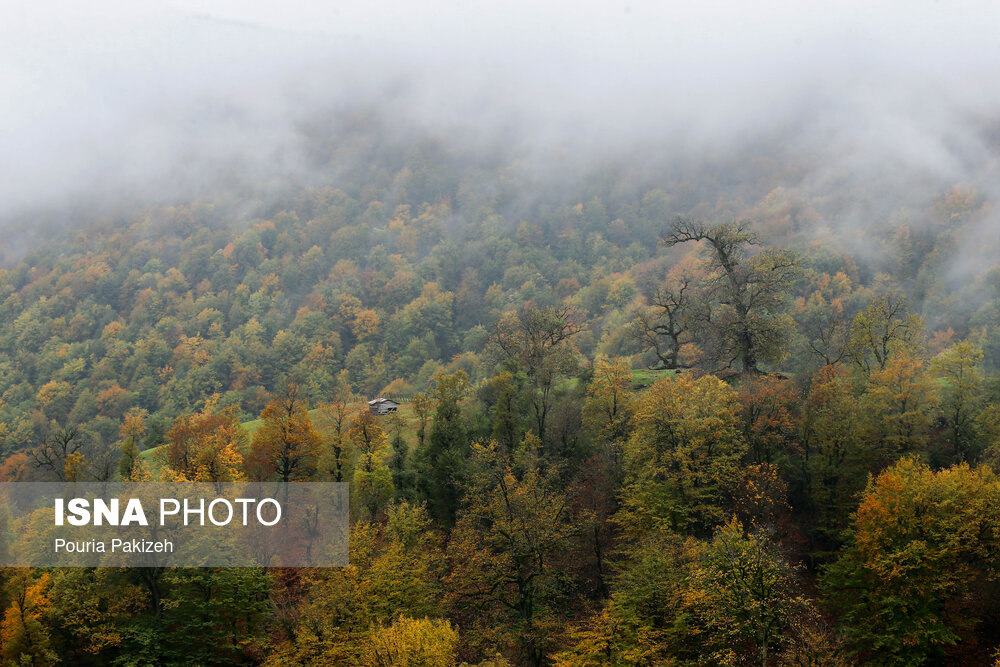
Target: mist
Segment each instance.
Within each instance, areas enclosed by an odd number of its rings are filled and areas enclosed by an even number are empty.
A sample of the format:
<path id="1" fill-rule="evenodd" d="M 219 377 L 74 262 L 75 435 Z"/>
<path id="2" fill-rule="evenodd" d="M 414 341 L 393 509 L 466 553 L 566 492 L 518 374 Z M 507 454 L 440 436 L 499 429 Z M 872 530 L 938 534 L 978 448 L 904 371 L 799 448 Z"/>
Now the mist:
<path id="1" fill-rule="evenodd" d="M 4 9 L 0 55 L 0 217 L 24 227 L 36 211 L 58 212 L 77 205 L 117 206 L 124 202 L 171 203 L 210 195 L 235 182 L 337 185 L 338 164 L 317 168 L 304 128 L 334 112 L 372 114 L 399 140 L 430 134 L 466 156 L 498 150 L 529 179 L 566 187 L 589 170 L 617 163 L 639 172 L 652 188 L 669 173 L 691 172 L 764 154 L 786 169 L 786 195 L 814 201 L 827 228 L 852 239 L 902 209 L 920 212 L 954 184 L 968 187 L 988 200 L 997 200 L 997 143 L 1000 138 L 1000 50 L 994 41 L 1000 8 L 989 2 L 828 3 L 821 7 L 786 2 L 666 4 L 652 2 L 532 3 L 292 3 L 277 11 L 270 3 L 179 1 L 154 3 L 57 3 Z M 998 220 L 988 216 L 984 232 L 996 229 Z M 967 248 L 983 252 L 977 240 L 967 240 Z"/>

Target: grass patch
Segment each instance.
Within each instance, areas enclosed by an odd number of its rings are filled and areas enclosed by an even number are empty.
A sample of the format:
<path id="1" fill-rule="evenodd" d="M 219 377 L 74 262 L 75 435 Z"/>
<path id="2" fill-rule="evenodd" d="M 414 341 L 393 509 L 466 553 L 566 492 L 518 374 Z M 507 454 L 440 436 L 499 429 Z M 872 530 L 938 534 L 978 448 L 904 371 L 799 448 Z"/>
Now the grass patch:
<path id="1" fill-rule="evenodd" d="M 643 389 L 650 386 L 660 379 L 674 375 L 678 371 L 671 369 L 660 370 L 640 369 L 632 370 L 632 384 L 634 389 Z"/>
<path id="2" fill-rule="evenodd" d="M 161 470 L 165 462 L 166 449 L 166 445 L 162 445 L 157 447 L 151 448 L 140 452 L 139 458 L 149 471 L 154 481 L 159 481 Z"/>

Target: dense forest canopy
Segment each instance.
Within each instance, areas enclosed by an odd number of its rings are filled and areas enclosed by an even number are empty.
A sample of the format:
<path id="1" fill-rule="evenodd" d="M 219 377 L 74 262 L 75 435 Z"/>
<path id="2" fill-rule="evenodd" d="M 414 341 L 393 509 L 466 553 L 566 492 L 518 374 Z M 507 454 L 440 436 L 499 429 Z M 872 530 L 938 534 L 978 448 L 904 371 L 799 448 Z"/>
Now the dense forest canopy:
<path id="1" fill-rule="evenodd" d="M 926 335 L 939 347 L 972 337 L 984 353 L 985 370 L 997 370 L 996 273 L 989 264 L 969 267 L 964 251 L 991 217 L 990 202 L 961 182 L 938 191 L 923 211 L 902 207 L 864 232 L 861 242 L 838 231 L 844 223 L 821 198 L 799 197 L 783 185 L 783 169 L 757 167 L 753 183 L 742 182 L 737 194 L 719 181 L 641 174 L 612 163 L 593 169 L 572 184 L 553 176 L 536 184 L 500 150 L 474 155 L 431 135 L 397 138 L 376 113 L 334 115 L 306 139 L 320 168 L 330 172 L 328 185 L 259 194 L 246 186 L 218 199 L 87 216 L 3 270 L 3 416 L 11 452 L 43 438 L 48 422 L 61 416 L 114 441 L 117 421 L 131 406 L 145 409 L 162 423 L 201 406 L 215 393 L 248 416 L 256 415 L 281 380 L 295 377 L 313 403 L 325 400 L 340 369 L 348 369 L 352 390 L 371 397 L 387 387 L 400 396 L 426 390 L 435 371 L 464 369 L 476 383 L 493 368 L 482 346 L 503 315 L 526 304 L 572 308 L 582 330 L 573 340 L 581 355 L 634 356 L 635 367 L 665 365 L 653 355 L 664 334 L 643 339 L 632 334 L 637 317 L 658 325 L 672 291 L 686 282 L 689 307 L 678 313 L 679 347 L 703 345 L 707 330 L 696 331 L 697 302 L 709 300 L 707 281 L 719 259 L 699 249 L 697 234 L 663 240 L 678 216 L 702 228 L 738 222 L 749 236 L 738 249 L 749 264 L 786 250 L 794 253 L 796 271 L 766 290 L 773 335 L 783 343 L 765 362 L 770 372 L 806 371 L 833 358 L 826 335 L 838 336 L 833 318 L 848 322 L 878 296 L 891 295 L 926 323 Z M 746 155 L 716 171 L 739 170 Z M 708 371 L 726 365 L 718 359 L 701 365 Z"/>

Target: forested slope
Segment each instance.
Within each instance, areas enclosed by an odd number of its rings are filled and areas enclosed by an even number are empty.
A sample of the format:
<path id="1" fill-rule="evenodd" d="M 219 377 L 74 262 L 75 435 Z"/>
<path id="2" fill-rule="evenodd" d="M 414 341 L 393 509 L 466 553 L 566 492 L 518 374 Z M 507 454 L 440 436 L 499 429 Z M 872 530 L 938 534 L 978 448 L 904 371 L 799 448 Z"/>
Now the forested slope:
<path id="1" fill-rule="evenodd" d="M 663 664 L 990 664 L 999 645 L 996 581 L 1000 512 L 1000 266 L 990 262 L 992 204 L 961 182 L 944 186 L 921 209 L 887 195 L 863 225 L 837 200 L 790 186 L 805 165 L 763 151 L 695 165 L 634 168 L 622 160 L 584 169 L 566 157 L 567 174 L 543 173 L 500 145 L 463 150 L 434 135 L 399 134 L 363 113 L 305 127 L 313 169 L 307 182 L 229 183 L 214 196 L 168 206 L 79 207 L 49 238 L 0 271 L 0 429 L 4 479 L 337 480 L 352 484 L 352 564 L 339 570 L 167 570 L 151 580 L 126 569 L 4 572 L 2 656 L 9 664 L 298 664 L 658 665 Z M 402 415 L 375 418 L 361 400 L 384 394 L 405 401 Z M 139 451 L 159 447 L 155 466 Z"/>

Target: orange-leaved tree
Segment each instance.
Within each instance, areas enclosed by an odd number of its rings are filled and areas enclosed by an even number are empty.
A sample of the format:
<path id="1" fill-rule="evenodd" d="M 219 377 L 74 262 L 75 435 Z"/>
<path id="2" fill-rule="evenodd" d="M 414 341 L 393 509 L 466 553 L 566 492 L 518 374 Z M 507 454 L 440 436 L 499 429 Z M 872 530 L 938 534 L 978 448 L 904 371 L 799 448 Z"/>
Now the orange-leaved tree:
<path id="1" fill-rule="evenodd" d="M 264 480 L 277 478 L 284 482 L 309 477 L 315 469 L 320 451 L 320 436 L 314 428 L 305 401 L 300 395 L 297 385 L 290 383 L 281 394 L 272 399 L 265 407 L 261 414 L 262 423 L 253 437 L 247 463 L 248 472 L 253 479 Z"/>
<path id="2" fill-rule="evenodd" d="M 180 416 L 174 422 L 167 436 L 166 465 L 174 478 L 192 481 L 217 482 L 231 482 L 243 479 L 243 459 L 247 446 L 247 435 L 240 423 L 236 409 L 232 406 L 221 410 L 216 409 L 215 401 L 211 400 L 202 411 L 193 414 Z"/>

